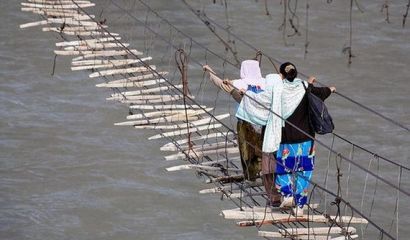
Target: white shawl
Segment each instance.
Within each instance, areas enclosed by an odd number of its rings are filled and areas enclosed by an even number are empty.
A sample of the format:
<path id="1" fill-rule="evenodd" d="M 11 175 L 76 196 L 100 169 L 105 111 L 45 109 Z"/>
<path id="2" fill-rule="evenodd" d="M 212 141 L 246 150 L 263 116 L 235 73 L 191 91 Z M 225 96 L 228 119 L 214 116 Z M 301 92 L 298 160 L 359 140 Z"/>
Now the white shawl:
<path id="1" fill-rule="evenodd" d="M 291 116 L 303 98 L 305 91 L 303 84 L 308 85 L 299 79 L 295 79 L 292 83 L 286 79 L 282 81 L 276 81 L 274 82 L 272 98 L 271 110 L 266 127 L 265 132 L 263 144 L 262 151 L 265 152 L 271 153 L 278 150 L 281 141 L 282 135 L 282 127 L 284 127 L 285 121 L 281 119 L 278 115 L 285 119 Z M 266 76 L 267 82 L 277 74 L 270 74 Z"/>

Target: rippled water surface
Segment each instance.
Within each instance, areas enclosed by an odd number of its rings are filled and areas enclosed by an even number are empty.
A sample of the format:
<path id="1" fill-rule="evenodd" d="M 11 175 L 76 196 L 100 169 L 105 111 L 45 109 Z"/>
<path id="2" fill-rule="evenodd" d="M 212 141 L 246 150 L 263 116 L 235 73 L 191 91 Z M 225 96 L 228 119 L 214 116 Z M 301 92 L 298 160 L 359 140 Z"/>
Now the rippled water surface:
<path id="1" fill-rule="evenodd" d="M 0 5 L 0 201 L 0 239 L 256 239 L 256 229 L 237 228 L 233 222 L 224 220 L 218 215 L 221 209 L 234 208 L 228 201 L 220 201 L 219 196 L 198 195 L 198 190 L 209 187 L 189 172 L 168 173 L 164 169 L 175 164 L 164 161 L 159 147 L 167 141 L 146 141 L 153 132 L 113 126 L 114 122 L 123 121 L 128 112 L 126 106 L 105 101 L 110 91 L 94 87 L 102 81 L 88 78 L 88 72 L 70 72 L 70 57 L 57 57 L 54 77 L 52 76 L 54 43 L 62 40 L 56 34 L 42 33 L 39 27 L 19 30 L 20 24 L 41 19 L 32 14 L 21 12 L 18 0 L 1 0 Z M 271 19 L 265 15 L 263 1 L 228 1 L 229 21 L 234 32 L 278 59 L 293 61 L 303 73 L 315 75 L 326 84 L 335 85 L 339 91 L 409 127 L 410 123 L 409 98 L 410 54 L 410 26 L 400 27 L 406 1 L 390 3 L 390 24 L 386 23 L 380 9 L 383 1 L 358 1 L 364 9 L 364 13 L 354 10 L 353 47 L 353 64 L 349 68 L 342 50 L 348 43 L 348 5 L 343 3 L 327 4 L 323 1 L 310 1 L 309 54 L 304 58 L 304 1 L 300 1 L 299 14 L 302 36 L 289 38 L 285 47 L 279 28 L 283 11 L 279 1 L 270 3 Z M 407 132 L 335 95 L 327 102 L 337 126 L 337 132 L 374 151 L 408 167 L 410 138 Z M 108 1 L 94 0 L 97 6 L 89 11 L 106 19 L 111 31 L 120 33 L 132 46 L 153 56 L 158 68 L 168 69 L 169 62 L 173 61 L 174 50 L 162 42 Z M 178 27 L 221 55 L 226 55 L 218 39 L 178 0 L 152 0 L 147 2 Z M 215 88 L 203 81 L 201 69 L 190 61 L 190 84 L 199 101 L 211 106 L 217 104 L 217 111 L 232 111 L 235 105 L 225 96 L 214 97 Z M 181 39 L 179 33 L 173 32 L 135 1 L 115 1 L 179 46 L 189 49 L 190 41 Z M 191 56 L 205 64 L 205 59 L 219 71 L 224 71 L 227 77 L 236 78 L 239 72 L 208 54 L 193 44 Z M 226 24 L 224 6 L 203 0 L 190 2 L 197 8 L 204 8 L 210 17 L 222 24 Z M 410 234 L 405 228 L 410 218 L 409 196 L 400 195 L 401 236 Z M 391 218 L 395 199 L 380 196 L 375 215 L 383 219 L 383 201 L 389 206 L 387 219 Z M 236 40 L 240 59 L 253 57 L 255 52 Z M 397 181 L 397 168 L 380 168 L 381 174 L 388 180 Z M 326 168 L 326 152 L 322 150 L 318 163 L 318 180 L 322 170 Z M 409 190 L 409 172 L 403 172 L 403 188 Z M 272 68 L 264 58 L 264 73 L 272 72 Z M 383 184 L 378 191 L 396 193 Z M 359 203 L 362 192 L 361 184 L 356 193 Z"/>

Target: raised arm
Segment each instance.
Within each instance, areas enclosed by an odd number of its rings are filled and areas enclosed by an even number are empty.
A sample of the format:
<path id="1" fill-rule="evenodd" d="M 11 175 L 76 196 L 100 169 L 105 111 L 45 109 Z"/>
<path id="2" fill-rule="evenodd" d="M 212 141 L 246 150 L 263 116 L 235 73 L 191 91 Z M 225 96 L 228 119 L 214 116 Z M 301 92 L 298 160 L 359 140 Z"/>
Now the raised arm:
<path id="1" fill-rule="evenodd" d="M 308 81 L 309 85 L 308 87 L 310 88 L 312 93 L 323 100 L 323 101 L 329 97 L 331 93 L 335 92 L 336 90 L 336 88 L 332 86 L 330 87 L 317 87 L 313 86 L 313 83 L 316 82 L 316 78 L 314 77 L 309 77 Z"/>
<path id="2" fill-rule="evenodd" d="M 236 102 L 240 103 L 243 96 L 243 94 L 239 91 L 234 88 L 228 79 L 223 80 L 217 76 L 215 72 L 213 70 L 209 65 L 204 65 L 203 68 L 204 71 L 209 73 L 210 80 L 218 87 L 228 93 L 233 97 Z"/>

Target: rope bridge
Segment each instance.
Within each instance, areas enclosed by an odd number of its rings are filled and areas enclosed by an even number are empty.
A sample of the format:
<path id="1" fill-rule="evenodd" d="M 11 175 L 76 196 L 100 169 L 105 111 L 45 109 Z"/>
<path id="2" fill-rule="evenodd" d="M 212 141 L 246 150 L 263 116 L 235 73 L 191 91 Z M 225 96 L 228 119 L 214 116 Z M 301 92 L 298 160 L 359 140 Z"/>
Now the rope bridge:
<path id="1" fill-rule="evenodd" d="M 288 209 L 266 207 L 267 196 L 260 181 L 245 181 L 242 172 L 236 135 L 230 115 L 220 103 L 229 99 L 213 89 L 209 90 L 204 75 L 199 85 L 191 80 L 191 75 L 200 75 L 203 64 L 207 64 L 212 55 L 212 64 L 222 64 L 223 76 L 237 70 L 239 57 L 235 50 L 224 43 L 225 55 L 220 54 L 220 49 L 210 49 L 173 24 L 143 1 L 138 1 L 146 12 L 145 20 L 140 20 L 134 12 L 141 9 L 135 2 L 130 6 L 125 7 L 116 1 L 107 1 L 104 5 L 104 12 L 111 8 L 121 16 L 115 19 L 121 26 L 123 22 L 135 22 L 126 34 L 118 34 L 108 30 L 107 22 L 112 20 L 92 15 L 85 9 L 96 5 L 86 0 L 30 0 L 23 4 L 22 10 L 38 14 L 43 20 L 21 25 L 21 28 L 41 26 L 43 31 L 57 32 L 64 41 L 56 44 L 55 55 L 72 56 L 72 70 L 91 70 L 89 77 L 104 80 L 97 87 L 109 88 L 114 92 L 106 99 L 129 105 L 129 114 L 126 121 L 114 124 L 121 126 L 131 126 L 137 129 L 148 129 L 156 133 L 148 139 L 165 139 L 169 141 L 159 149 L 165 152 L 176 152 L 164 157 L 169 161 L 183 160 L 185 164 L 168 167 L 167 171 L 194 170 L 196 174 L 212 187 L 200 190 L 200 194 L 217 194 L 230 200 L 236 208 L 221 211 L 223 218 L 236 220 L 238 226 L 257 226 L 259 236 L 269 238 L 312 239 L 349 239 L 360 238 L 398 239 L 406 223 L 399 215 L 401 196 L 406 201 L 410 196 L 409 190 L 403 186 L 409 179 L 409 168 L 373 152 L 336 133 L 324 139 L 314 139 L 323 149 L 322 155 L 327 153 L 327 166 L 323 170 L 318 165 L 315 171 L 323 180 L 310 181 L 312 188 L 310 194 L 307 215 L 293 216 Z M 130 48 L 131 44 L 124 42 L 124 35 L 130 40 L 143 37 L 144 52 Z M 395 181 L 383 175 L 382 169 L 398 169 Z M 344 98 L 389 121 L 386 117 L 340 93 Z M 190 53 L 203 50 L 204 59 L 195 59 Z M 159 55 L 161 70 L 151 63 L 154 58 L 150 56 Z M 208 24 L 218 25 L 212 19 L 206 18 L 208 28 L 216 30 Z M 270 59 L 273 65 L 277 60 L 260 51 L 258 53 Z M 241 39 L 234 34 L 229 32 L 232 38 Z M 195 96 L 190 92 L 198 87 Z M 161 40 L 164 45 L 160 47 L 157 40 Z M 205 97 L 211 91 L 215 94 Z M 391 122 L 402 128 L 399 123 Z M 222 42 L 223 38 L 216 38 Z"/>

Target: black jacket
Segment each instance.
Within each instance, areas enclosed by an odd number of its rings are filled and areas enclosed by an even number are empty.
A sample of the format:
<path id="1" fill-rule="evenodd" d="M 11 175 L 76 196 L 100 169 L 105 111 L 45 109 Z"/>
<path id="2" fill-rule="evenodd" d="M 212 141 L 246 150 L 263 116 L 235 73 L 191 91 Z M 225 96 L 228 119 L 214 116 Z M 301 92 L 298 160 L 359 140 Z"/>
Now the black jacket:
<path id="1" fill-rule="evenodd" d="M 307 95 L 305 95 L 300 103 L 293 113 L 287 120 L 296 126 L 300 129 L 314 137 L 315 135 L 314 131 L 310 127 L 308 116 L 308 104 Z M 282 129 L 282 136 L 281 143 L 297 143 L 306 141 L 310 139 L 309 137 L 286 122 L 284 127 Z M 330 88 L 326 87 L 315 87 L 311 84 L 307 87 L 310 88 L 312 93 L 323 100 L 330 96 L 331 92 Z"/>

